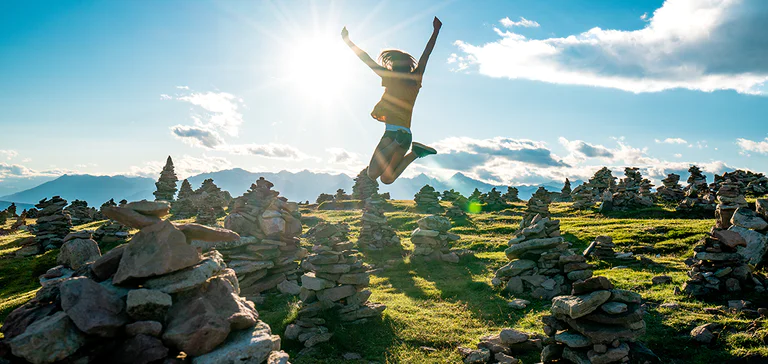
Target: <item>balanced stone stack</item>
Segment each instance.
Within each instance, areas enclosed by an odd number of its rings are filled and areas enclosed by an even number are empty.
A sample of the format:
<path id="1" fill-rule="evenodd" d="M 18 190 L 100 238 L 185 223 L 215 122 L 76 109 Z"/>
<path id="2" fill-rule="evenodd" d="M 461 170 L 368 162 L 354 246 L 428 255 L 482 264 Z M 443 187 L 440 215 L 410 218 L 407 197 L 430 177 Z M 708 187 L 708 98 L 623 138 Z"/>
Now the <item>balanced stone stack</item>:
<path id="1" fill-rule="evenodd" d="M 514 357 L 528 354 L 532 352 L 541 352 L 542 348 L 542 343 L 545 338 L 541 334 L 523 332 L 510 328 L 506 328 L 501 330 L 499 334 L 489 335 L 481 338 L 476 349 L 459 347 L 458 350 L 463 359 L 464 363 L 469 364 L 491 363 L 508 364 L 522 364 L 522 361 Z"/>
<path id="2" fill-rule="evenodd" d="M 545 325 L 544 331 L 553 341 L 543 349 L 541 356 L 542 362 L 548 363 L 553 361 L 564 360 L 574 363 L 598 363 L 602 364 L 619 363 L 629 363 L 634 350 L 648 353 L 647 349 L 635 341 L 645 333 L 644 311 L 641 305 L 641 296 L 633 292 L 614 288 L 612 283 L 605 277 L 599 276 L 574 284 L 571 295 L 555 297 L 552 301 L 551 315 L 543 316 L 542 320 Z"/>
<path id="3" fill-rule="evenodd" d="M 12 202 L 5 210 L 7 213 L 8 218 L 13 218 L 18 216 L 17 213 L 17 206 Z"/>
<path id="4" fill-rule="evenodd" d="M 198 224 L 215 227 L 218 225 L 216 215 L 216 211 L 214 207 L 200 207 L 197 214 L 195 221 Z"/>
<path id="5" fill-rule="evenodd" d="M 176 184 L 178 179 L 174 171 L 174 165 L 171 156 L 169 156 L 157 182 L 155 183 L 156 187 L 156 191 L 153 193 L 156 201 L 167 201 L 171 202 L 174 200 L 174 196 L 177 190 Z"/>
<path id="6" fill-rule="evenodd" d="M 558 201 L 563 202 L 568 202 L 572 201 L 572 195 L 571 197 L 572 191 L 571 184 L 568 178 L 566 178 L 564 185 L 560 193 L 560 196 L 558 197 Z"/>
<path id="7" fill-rule="evenodd" d="M 202 256 L 190 241 L 232 241 L 239 237 L 229 230 L 209 228 L 195 224 L 176 224 L 160 219 L 168 213 L 170 206 L 166 203 L 141 201 L 127 204 L 123 207 L 106 206 L 103 211 L 110 218 L 140 231 L 127 244 L 117 247 L 101 257 L 95 243 L 84 236 L 67 240 L 58 259 L 62 265 L 49 270 L 41 279 L 43 286 L 32 300 L 14 311 L 7 317 L 2 328 L 5 342 L 14 356 L 32 363 L 138 363 L 175 362 L 180 355 L 193 364 L 235 362 L 266 363 L 269 357 L 279 357 L 280 337 L 271 334 L 270 326 L 260 320 L 253 303 L 242 298 L 235 273 L 226 266 L 217 252 L 212 251 Z"/>
<path id="8" fill-rule="evenodd" d="M 94 221 L 99 220 L 100 214 L 93 208 L 89 208 L 87 202 L 79 200 L 74 200 L 69 206 L 64 209 L 71 217 L 72 225 L 80 225 L 89 223 Z"/>
<path id="9" fill-rule="evenodd" d="M 511 262 L 497 270 L 495 277 L 491 282 L 497 286 L 506 285 L 506 290 L 513 294 L 517 294 L 530 291 L 533 297 L 541 299 L 550 299 L 560 294 L 566 294 L 570 291 L 572 283 L 586 279 L 592 276 L 592 266 L 586 262 L 585 257 L 574 252 L 560 235 L 560 220 L 551 220 L 548 208 L 550 201 L 549 193 L 540 187 L 528 202 L 528 208 L 519 229 L 515 233 L 514 237 L 509 241 L 509 247 L 504 251 Z"/>
<path id="10" fill-rule="evenodd" d="M 703 175 L 698 167 L 694 165 L 689 168 L 690 177 L 687 180 L 688 185 L 684 188 L 685 196 L 676 209 L 683 211 L 701 210 L 706 211 L 713 211 L 715 208 L 715 194 L 712 193 L 706 181 L 706 176 Z"/>
<path id="11" fill-rule="evenodd" d="M 718 203 L 715 210 L 716 228 L 725 229 L 729 228 L 731 225 L 731 220 L 738 208 L 747 207 L 747 201 L 740 191 L 738 183 L 730 180 L 723 183 L 720 187 L 717 193 L 717 201 Z"/>
<path id="12" fill-rule="evenodd" d="M 387 306 L 368 302 L 372 292 L 366 288 L 369 284 L 368 266 L 363 263 L 359 252 L 351 249 L 353 244 L 346 239 L 346 227 L 321 222 L 307 232 L 308 240 L 313 243 L 312 252 L 301 264 L 305 272 L 301 279 L 300 307 L 296 321 L 286 327 L 285 338 L 300 341 L 307 348 L 329 340 L 333 334 L 327 328 L 321 314 L 329 311 L 334 312 L 340 321 L 348 323 L 360 323 L 370 318 L 380 316 Z"/>
<path id="13" fill-rule="evenodd" d="M 16 221 L 12 224 L 10 229 L 11 231 L 15 231 L 26 227 L 27 225 L 27 219 L 26 221 L 27 216 L 27 212 L 25 209 L 18 217 Z"/>
<path id="14" fill-rule="evenodd" d="M 518 197 L 519 192 L 518 188 L 514 187 L 508 187 L 507 192 L 503 195 L 502 196 L 505 201 L 510 203 L 515 202 L 519 202 L 523 201 Z"/>
<path id="15" fill-rule="evenodd" d="M 440 194 L 430 185 L 425 185 L 416 193 L 414 197 L 416 205 L 416 208 L 418 211 L 430 214 L 443 213 L 444 211 L 443 207 L 439 204 L 439 198 Z"/>
<path id="16" fill-rule="evenodd" d="M 656 194 L 659 200 L 669 202 L 678 203 L 684 199 L 685 193 L 682 187 L 679 183 L 680 175 L 672 173 L 668 174 L 666 178 L 662 179 L 663 186 L 657 188 Z"/>
<path id="17" fill-rule="evenodd" d="M 469 202 L 465 197 L 461 196 L 460 197 L 450 202 L 450 206 L 445 210 L 445 216 L 453 221 L 458 222 L 463 222 L 469 218 L 466 212 Z"/>
<path id="18" fill-rule="evenodd" d="M 497 191 L 494 186 L 488 193 L 482 194 L 480 198 L 480 202 L 484 205 L 483 209 L 487 211 L 498 211 L 508 207 L 506 201 L 502 198 L 501 193 Z"/>
<path id="19" fill-rule="evenodd" d="M 418 227 L 411 233 L 411 241 L 414 246 L 413 256 L 424 256 L 427 260 L 448 261 L 446 262 L 458 263 L 459 257 L 456 253 L 451 251 L 454 242 L 460 239 L 460 236 L 448 232 L 451 227 L 451 223 L 448 218 L 434 215 L 430 215 L 422 218 L 417 221 Z"/>
<path id="20" fill-rule="evenodd" d="M 352 190 L 352 197 L 357 200 L 364 201 L 374 196 L 378 195 L 379 186 L 377 181 L 372 179 L 368 175 L 368 167 L 365 167 L 354 179 L 354 184 Z"/>
<path id="21" fill-rule="evenodd" d="M 351 200 L 352 198 L 352 196 L 346 193 L 344 189 L 337 189 L 336 193 L 334 196 L 334 200 L 337 201 L 342 201 Z"/>
<path id="22" fill-rule="evenodd" d="M 4 210 L 0 210 L 0 225 L 2 225 L 6 224 L 9 217 L 9 216 L 8 212 Z"/>
<path id="23" fill-rule="evenodd" d="M 232 198 L 230 194 L 226 191 L 221 190 L 214 182 L 211 178 L 203 180 L 201 187 L 194 191 L 194 195 L 191 196 L 193 203 L 197 208 L 199 213 L 201 209 L 207 214 L 207 209 L 213 209 L 213 213 L 214 217 L 225 215 L 224 209 L 229 203 Z"/>
<path id="24" fill-rule="evenodd" d="M 377 250 L 394 245 L 399 245 L 400 239 L 397 235 L 395 229 L 388 225 L 384 209 L 387 202 L 380 198 L 373 197 L 366 200 L 362 212 L 361 223 L 361 227 L 358 240 L 358 245 L 362 248 L 373 250 Z"/>
<path id="25" fill-rule="evenodd" d="M 297 261 L 303 258 L 307 253 L 306 249 L 300 247 L 300 236 L 302 229 L 298 203 L 289 202 L 276 191 L 272 190 L 273 184 L 261 177 L 244 195 L 236 198 L 231 215 L 227 216 L 224 223 L 226 228 L 238 233 L 244 237 L 236 242 L 214 246 L 223 253 L 228 265 L 237 273 L 243 294 L 248 297 L 257 295 L 261 292 L 271 289 L 286 280 L 294 281 L 298 280 L 299 274 Z"/>
<path id="26" fill-rule="evenodd" d="M 588 183 L 595 197 L 602 200 L 603 193 L 608 190 L 612 195 L 615 191 L 616 187 L 616 177 L 613 176 L 611 170 L 606 167 L 603 167 L 595 173 Z"/>
<path id="27" fill-rule="evenodd" d="M 70 215 L 63 210 L 67 205 L 67 201 L 58 196 L 55 196 L 49 200 L 44 199 L 34 206 L 39 210 L 36 223 L 34 230 L 36 244 L 41 251 L 46 251 L 60 247 L 63 242 L 63 238 L 70 232 L 72 225 Z"/>
<path id="28" fill-rule="evenodd" d="M 616 257 L 616 253 L 614 251 L 615 244 L 613 242 L 611 236 L 597 236 L 584 252 L 585 257 L 590 255 L 595 256 L 601 259 L 612 259 Z"/>
<path id="29" fill-rule="evenodd" d="M 177 198 L 172 205 L 172 211 L 174 218 L 179 219 L 188 218 L 196 215 L 198 211 L 197 207 L 194 201 L 195 193 L 187 179 L 184 179 L 179 190 Z"/>
<path id="30" fill-rule="evenodd" d="M 688 274 L 689 278 L 683 286 L 683 292 L 689 295 L 697 297 L 712 296 L 718 296 L 724 293 L 729 293 L 751 291 L 764 292 L 766 287 L 764 278 L 753 274 L 744 255 L 739 254 L 739 250 L 747 247 L 747 241 L 736 231 L 713 228 L 709 236 L 705 237 L 694 248 L 696 260 Z"/>
<path id="31" fill-rule="evenodd" d="M 572 208 L 582 210 L 592 208 L 594 205 L 594 195 L 590 188 L 587 184 L 583 184 L 578 186 L 573 190 L 572 195 L 572 202 L 573 200 Z"/>
<path id="32" fill-rule="evenodd" d="M 655 194 L 652 190 L 655 185 L 652 184 L 651 180 L 647 179 L 648 178 L 643 178 L 641 182 L 639 191 L 638 192 L 642 198 L 644 198 L 652 202 L 653 202 L 655 198 Z"/>
<path id="33" fill-rule="evenodd" d="M 447 190 L 443 191 L 441 198 L 442 201 L 451 202 L 463 197 L 460 192 L 458 192 L 453 189 L 449 190 Z"/>
<path id="34" fill-rule="evenodd" d="M 94 240 L 98 242 L 100 246 L 125 243 L 130 237 L 129 228 L 113 220 L 109 220 L 97 228 L 93 235 Z"/>
<path id="35" fill-rule="evenodd" d="M 613 206 L 618 208 L 629 209 L 645 207 L 653 206 L 653 200 L 649 197 L 645 197 L 640 194 L 641 187 L 643 184 L 643 179 L 637 167 L 629 167 L 625 169 L 625 178 L 620 180 L 612 197 Z"/>
<path id="36" fill-rule="evenodd" d="M 722 175 L 715 175 L 714 182 L 715 186 L 715 190 L 719 191 L 720 186 L 724 184 L 726 181 L 730 181 L 738 183 L 741 194 L 746 194 L 759 197 L 768 194 L 768 177 L 767 177 L 761 173 L 755 173 L 750 171 L 740 170 L 736 170 L 731 172 L 727 172 Z"/>

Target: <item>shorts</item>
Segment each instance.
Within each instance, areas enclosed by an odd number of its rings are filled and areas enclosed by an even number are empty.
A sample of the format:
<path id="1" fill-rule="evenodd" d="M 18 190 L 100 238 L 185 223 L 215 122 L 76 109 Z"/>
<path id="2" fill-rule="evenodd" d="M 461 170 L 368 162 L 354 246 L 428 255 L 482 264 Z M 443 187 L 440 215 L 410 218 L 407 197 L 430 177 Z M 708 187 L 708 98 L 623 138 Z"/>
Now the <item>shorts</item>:
<path id="1" fill-rule="evenodd" d="M 410 129 L 405 127 L 388 124 L 386 124 L 385 132 L 382 137 L 382 140 L 386 138 L 390 138 L 403 148 L 407 150 L 410 149 L 411 144 L 412 140 L 412 135 Z"/>

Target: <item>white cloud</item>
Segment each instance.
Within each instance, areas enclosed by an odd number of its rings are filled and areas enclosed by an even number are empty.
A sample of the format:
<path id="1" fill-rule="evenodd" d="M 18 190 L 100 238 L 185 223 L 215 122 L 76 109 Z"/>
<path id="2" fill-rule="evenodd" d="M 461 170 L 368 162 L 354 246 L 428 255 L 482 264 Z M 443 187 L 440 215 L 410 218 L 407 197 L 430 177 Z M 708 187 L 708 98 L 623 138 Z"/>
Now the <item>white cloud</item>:
<path id="1" fill-rule="evenodd" d="M 196 157 L 184 155 L 180 158 L 173 158 L 174 166 L 174 170 L 180 180 L 202 173 L 211 172 L 232 168 L 233 166 L 230 161 L 222 157 L 208 156 L 204 154 L 202 157 Z M 128 176 L 137 176 L 157 179 L 161 171 L 165 164 L 165 157 L 162 160 L 150 161 L 141 166 L 130 166 Z"/>
<path id="2" fill-rule="evenodd" d="M 170 95 L 166 94 L 161 94 L 160 97 L 161 100 L 169 100 L 173 99 Z"/>
<path id="3" fill-rule="evenodd" d="M 667 138 L 663 140 L 655 139 L 655 142 L 661 144 L 659 143 L 674 144 L 685 144 L 689 143 L 684 139 L 680 138 Z"/>
<path id="4" fill-rule="evenodd" d="M 284 159 L 299 160 L 310 159 L 311 157 L 305 154 L 298 149 L 290 145 L 273 143 L 266 144 L 252 144 L 230 145 L 222 146 L 220 149 L 228 151 L 233 154 L 244 155 L 253 155 L 277 159 Z"/>
<path id="5" fill-rule="evenodd" d="M 189 87 L 187 86 L 176 86 L 177 89 L 188 90 L 189 90 Z"/>
<path id="6" fill-rule="evenodd" d="M 199 146 L 210 149 L 214 149 L 224 144 L 224 140 L 220 136 L 215 130 L 211 130 L 205 127 L 184 125 L 176 125 L 171 127 L 172 134 L 186 143 L 195 146 Z"/>
<path id="7" fill-rule="evenodd" d="M 503 26 L 508 28 L 513 27 L 539 27 L 540 25 L 538 22 L 527 19 L 523 17 L 520 17 L 520 21 L 512 21 L 509 17 L 505 17 L 499 21 Z"/>
<path id="8" fill-rule="evenodd" d="M 675 156 L 674 157 L 678 158 L 682 158 L 682 154 L 678 153 L 673 155 Z"/>
<path id="9" fill-rule="evenodd" d="M 331 156 L 328 161 L 328 163 L 353 164 L 360 164 L 361 162 L 359 154 L 352 152 L 346 150 L 342 148 L 327 148 L 326 150 Z"/>
<path id="10" fill-rule="evenodd" d="M 4 157 L 8 160 L 10 160 L 17 156 L 18 156 L 18 152 L 17 152 L 13 150 L 0 150 L 0 157 Z"/>
<path id="11" fill-rule="evenodd" d="M 749 152 L 755 152 L 763 154 L 768 154 L 768 138 L 762 141 L 753 141 L 748 139 L 738 138 L 737 141 L 738 146 L 742 149 L 742 153 Z"/>
<path id="12" fill-rule="evenodd" d="M 680 88 L 710 92 L 717 90 L 734 90 L 741 93 L 764 94 L 768 92 L 768 37 L 764 36 L 765 25 L 768 21 L 768 0 L 668 0 L 652 14 L 644 29 L 629 31 L 593 28 L 582 33 L 561 38 L 530 39 L 512 32 L 493 29 L 502 39 L 482 45 L 475 45 L 459 40 L 454 43 L 463 53 L 451 58 L 460 67 L 456 70 L 465 70 L 472 66 L 481 74 L 493 77 L 520 78 L 560 84 L 582 85 L 612 88 L 638 93 Z"/>
<path id="13" fill-rule="evenodd" d="M 646 21 L 648 20 L 648 13 L 646 12 L 644 13 L 640 16 L 640 18 L 641 20 Z"/>

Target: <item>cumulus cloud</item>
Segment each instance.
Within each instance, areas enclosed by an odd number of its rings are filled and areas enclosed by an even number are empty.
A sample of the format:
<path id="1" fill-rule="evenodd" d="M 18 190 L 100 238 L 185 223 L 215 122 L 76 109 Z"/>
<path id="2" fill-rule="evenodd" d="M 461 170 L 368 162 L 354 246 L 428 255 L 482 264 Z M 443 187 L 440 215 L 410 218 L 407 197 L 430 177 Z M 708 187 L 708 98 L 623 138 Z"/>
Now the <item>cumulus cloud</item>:
<path id="1" fill-rule="evenodd" d="M 18 156 L 18 152 L 17 152 L 13 150 L 0 150 L 0 158 L 3 157 L 4 157 L 8 160 L 10 160 L 17 156 Z"/>
<path id="2" fill-rule="evenodd" d="M 296 148 L 290 145 L 273 143 L 269 143 L 267 144 L 252 144 L 230 145 L 224 146 L 222 149 L 226 150 L 234 154 L 245 155 L 254 155 L 271 158 L 280 159 L 288 159 L 297 160 L 311 158 Z"/>
<path id="3" fill-rule="evenodd" d="M 737 140 L 737 144 L 741 149 L 743 153 L 750 152 L 754 152 L 762 154 L 768 154 L 768 138 L 762 141 L 755 141 L 747 139 L 739 138 Z"/>
<path id="4" fill-rule="evenodd" d="M 614 153 L 609 149 L 601 145 L 595 145 L 579 140 L 570 141 L 564 137 L 560 137 L 559 142 L 574 156 L 578 159 L 593 158 L 597 157 L 611 159 L 614 157 Z"/>
<path id="5" fill-rule="evenodd" d="M 442 155 L 447 159 L 455 157 L 473 164 L 494 159 L 504 159 L 542 167 L 565 166 L 563 162 L 557 159 L 546 147 L 546 143 L 522 139 L 514 139 L 503 137 L 497 137 L 489 139 L 476 139 L 464 137 L 452 137 L 440 141 L 434 144 L 434 147 L 440 150 L 440 154 L 430 159 L 440 159 Z"/>
<path id="6" fill-rule="evenodd" d="M 454 55 L 448 60 L 458 65 L 457 70 L 465 70 L 472 66 L 481 74 L 493 77 L 519 78 L 553 83 L 613 88 L 638 93 L 680 88 L 703 91 L 730 90 L 750 94 L 763 94 L 767 93 L 768 69 L 768 37 L 764 36 L 765 25 L 768 21 L 768 2 L 761 0 L 668 0 L 649 17 L 644 28 L 631 31 L 593 28 L 581 33 L 561 38 L 529 39 L 513 32 L 494 29 L 501 39 L 482 45 L 474 45 L 458 39 L 455 44 L 462 53 Z"/>
<path id="7" fill-rule="evenodd" d="M 663 140 L 657 139 L 654 141 L 658 144 L 664 143 L 667 144 L 685 144 L 689 143 L 684 139 L 680 138 L 667 138 Z"/>
<path id="8" fill-rule="evenodd" d="M 520 17 L 520 21 L 512 21 L 509 17 L 505 17 L 499 21 L 501 25 L 508 28 L 511 27 L 539 27 L 540 25 L 538 22 L 527 19 L 523 17 Z"/>
<path id="9" fill-rule="evenodd" d="M 348 151 L 342 148 L 327 148 L 326 150 L 331 156 L 328 161 L 328 163 L 351 164 L 360 164 L 360 156 L 356 153 Z"/>
<path id="10" fill-rule="evenodd" d="M 204 127 L 183 125 L 176 125 L 171 127 L 172 134 L 187 143 L 194 146 L 201 146 L 210 149 L 214 149 L 225 143 L 216 131 L 208 129 Z"/>

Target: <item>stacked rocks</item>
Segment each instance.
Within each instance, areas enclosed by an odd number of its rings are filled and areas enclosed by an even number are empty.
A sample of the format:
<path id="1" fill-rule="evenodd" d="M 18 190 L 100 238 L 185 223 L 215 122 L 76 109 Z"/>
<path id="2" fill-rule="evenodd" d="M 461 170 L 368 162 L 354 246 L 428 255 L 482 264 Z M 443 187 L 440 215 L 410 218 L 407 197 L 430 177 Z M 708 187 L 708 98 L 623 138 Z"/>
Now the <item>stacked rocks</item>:
<path id="1" fill-rule="evenodd" d="M 223 229 L 213 229 L 194 224 L 175 224 L 160 219 L 167 214 L 170 207 L 167 203 L 141 201 L 128 204 L 124 207 L 105 206 L 104 213 L 110 218 L 140 231 L 130 242 L 100 256 L 96 243 L 84 236 L 69 239 L 62 248 L 59 260 L 62 265 L 48 271 L 41 279 L 43 286 L 32 300 L 14 311 L 7 317 L 2 328 L 4 339 L 14 356 L 32 363 L 73 362 L 147 363 L 168 361 L 173 363 L 181 352 L 193 363 L 216 363 L 246 360 L 255 363 L 265 363 L 275 350 L 279 350 L 280 340 L 258 316 L 253 303 L 240 297 L 237 278 L 231 269 L 227 269 L 219 254 L 214 251 L 203 256 L 187 242 L 194 240 L 215 241 L 229 241 L 238 239 L 237 234 Z"/>
<path id="2" fill-rule="evenodd" d="M 638 168 L 634 167 L 625 168 L 625 178 L 619 181 L 615 192 L 612 197 L 613 206 L 619 208 L 627 209 L 645 207 L 653 206 L 653 200 L 649 197 L 645 197 L 640 194 L 641 187 L 644 183 Z"/>
<path id="3" fill-rule="evenodd" d="M 545 347 L 541 355 L 542 362 L 550 362 L 563 359 L 575 363 L 626 363 L 630 361 L 631 352 L 641 345 L 633 343 L 645 332 L 646 326 L 643 319 L 644 311 L 641 305 L 641 296 L 633 292 L 614 288 L 612 283 L 606 277 L 598 276 L 573 285 L 572 295 L 555 297 L 552 301 L 551 315 L 543 316 L 542 320 L 545 325 L 544 331 L 553 342 Z M 643 347 L 642 351 L 648 350 Z"/>
<path id="4" fill-rule="evenodd" d="M 336 192 L 335 196 L 334 194 L 334 200 L 336 201 L 340 201 L 351 200 L 352 198 L 353 197 L 348 194 L 347 195 L 344 189 L 338 189 Z"/>
<path id="5" fill-rule="evenodd" d="M 79 200 L 74 200 L 69 206 L 64 209 L 71 217 L 72 225 L 80 225 L 89 223 L 100 219 L 100 214 L 93 208 L 89 208 L 87 202 Z"/>
<path id="6" fill-rule="evenodd" d="M 583 254 L 586 257 L 591 255 L 597 257 L 601 259 L 611 259 L 615 258 L 616 254 L 614 251 L 615 244 L 613 242 L 611 236 L 597 236 L 594 241 L 590 244 Z"/>
<path id="7" fill-rule="evenodd" d="M 386 202 L 382 199 L 373 197 L 366 200 L 363 208 L 361 220 L 361 227 L 358 240 L 359 247 L 374 250 L 381 249 L 388 246 L 397 245 L 400 243 L 400 239 L 393 228 L 388 225 L 384 209 Z"/>
<path id="8" fill-rule="evenodd" d="M 500 192 L 499 193 L 494 186 L 488 193 L 480 195 L 480 202 L 484 205 L 483 209 L 487 211 L 498 211 L 508 207 L 507 203 L 503 199 Z"/>
<path id="9" fill-rule="evenodd" d="M 445 216 L 455 222 L 464 222 L 469 218 L 466 212 L 469 202 L 465 197 L 461 196 L 460 197 L 450 202 L 450 206 L 445 210 Z"/>
<path id="10" fill-rule="evenodd" d="M 706 176 L 703 175 L 698 167 L 694 165 L 689 168 L 690 177 L 687 180 L 688 185 L 684 188 L 685 197 L 676 208 L 681 211 L 702 210 L 707 211 L 711 211 L 715 209 L 715 195 L 711 191 L 706 181 Z"/>
<path id="11" fill-rule="evenodd" d="M 194 195 L 189 197 L 198 210 L 198 214 L 202 209 L 204 213 L 208 214 L 207 210 L 212 208 L 214 217 L 224 215 L 224 209 L 229 203 L 231 199 L 231 195 L 227 192 L 222 190 L 214 183 L 213 179 L 210 178 L 203 181 L 200 188 L 194 191 Z"/>
<path id="12" fill-rule="evenodd" d="M 11 231 L 15 231 L 23 228 L 25 229 L 27 225 L 27 219 L 26 221 L 27 216 L 27 212 L 25 209 L 18 217 L 16 221 L 12 224 L 11 228 Z"/>
<path id="13" fill-rule="evenodd" d="M 451 227 L 451 223 L 449 219 L 441 216 L 430 215 L 422 218 L 417 221 L 418 227 L 411 233 L 411 241 L 414 246 L 413 256 L 423 256 L 429 260 L 448 261 L 446 262 L 458 263 L 459 257 L 456 253 L 451 251 L 452 246 L 454 242 L 460 239 L 458 235 L 447 232 Z"/>
<path id="14" fill-rule="evenodd" d="M 709 236 L 702 239 L 694 248 L 696 260 L 688 274 L 689 278 L 683 286 L 683 292 L 689 295 L 697 297 L 712 296 L 730 292 L 753 291 L 764 292 L 766 287 L 764 278 L 752 274 L 746 258 L 737 252 L 747 247 L 747 241 L 736 231 L 713 228 Z"/>
<path id="15" fill-rule="evenodd" d="M 646 178 L 644 178 L 641 182 L 639 191 L 638 192 L 642 198 L 646 199 L 649 201 L 653 202 L 655 198 L 655 194 L 652 190 L 654 186 L 650 180 Z"/>
<path id="16" fill-rule="evenodd" d="M 13 202 L 6 208 L 7 216 L 10 218 L 17 217 L 17 206 Z"/>
<path id="17" fill-rule="evenodd" d="M 572 191 L 571 184 L 568 178 L 566 178 L 564 185 L 560 193 L 560 196 L 558 197 L 558 201 L 564 202 L 568 202 L 572 201 L 572 196 L 571 198 Z"/>
<path id="18" fill-rule="evenodd" d="M 505 201 L 508 202 L 519 202 L 523 201 L 518 197 L 519 192 L 518 188 L 514 187 L 508 187 L 508 189 L 506 193 L 502 196 Z"/>
<path id="19" fill-rule="evenodd" d="M 526 354 L 533 351 L 540 352 L 542 348 L 542 342 L 544 338 L 539 334 L 523 332 L 510 328 L 502 329 L 500 333 L 483 337 L 475 350 L 461 347 L 458 348 L 460 355 L 463 357 L 464 363 L 470 364 L 489 363 L 512 364 L 523 364 L 520 360 L 514 357 Z"/>
<path id="20" fill-rule="evenodd" d="M 171 156 L 169 156 L 157 182 L 155 183 L 156 187 L 156 191 L 153 193 L 157 201 L 173 201 L 177 189 L 176 184 L 178 179 L 174 171 L 174 165 Z"/>
<path id="21" fill-rule="evenodd" d="M 195 222 L 198 224 L 215 227 L 219 224 L 217 224 L 216 211 L 214 207 L 203 207 L 201 206 L 198 211 Z"/>
<path id="22" fill-rule="evenodd" d="M 442 201 L 451 202 L 461 198 L 463 198 L 463 196 L 458 192 L 453 189 L 449 190 L 447 190 L 443 191 L 441 198 Z"/>
<path id="23" fill-rule="evenodd" d="M 298 280 L 299 274 L 297 261 L 304 257 L 307 251 L 299 246 L 302 228 L 298 204 L 289 202 L 276 191 L 272 190 L 273 184 L 262 177 L 243 195 L 235 199 L 232 213 L 225 218 L 225 228 L 238 232 L 243 238 L 235 242 L 213 246 L 222 252 L 229 267 L 237 273 L 243 295 L 250 297 L 272 288 L 287 280 L 294 281 Z"/>
<path id="24" fill-rule="evenodd" d="M 768 212 L 765 211 L 768 206 L 768 200 L 764 199 L 757 199 L 756 203 L 757 211 L 753 210 L 745 206 L 737 208 L 730 218 L 730 227 L 727 229 L 738 234 L 746 241 L 746 246 L 738 248 L 739 254 L 743 256 L 749 264 L 756 266 L 765 264 L 765 261 L 768 256 Z M 724 226 L 724 222 L 718 220 L 717 225 Z"/>
<path id="25" fill-rule="evenodd" d="M 611 170 L 606 167 L 603 167 L 595 173 L 588 183 L 596 197 L 601 198 L 601 197 L 605 191 L 609 191 L 612 195 L 615 191 L 616 187 L 616 177 L 613 176 Z"/>
<path id="26" fill-rule="evenodd" d="M 592 208 L 594 205 L 594 195 L 588 185 L 583 184 L 578 186 L 573 190 L 572 195 L 573 204 L 572 205 L 573 208 L 583 210 Z"/>
<path id="27" fill-rule="evenodd" d="M 747 202 L 744 196 L 741 194 L 738 183 L 729 180 L 723 183 L 720 187 L 717 193 L 717 201 L 718 203 L 715 210 L 716 228 L 725 229 L 729 228 L 731 225 L 731 220 L 737 209 L 747 206 Z"/>
<path id="28" fill-rule="evenodd" d="M 0 210 L 0 225 L 3 225 L 7 223 L 7 219 L 9 218 L 9 213 L 5 210 Z"/>
<path id="29" fill-rule="evenodd" d="M 715 188 L 718 192 L 721 185 L 728 181 L 736 182 L 739 186 L 740 194 L 748 194 L 752 196 L 762 196 L 768 193 L 768 177 L 767 177 L 761 173 L 755 173 L 750 171 L 740 170 L 736 170 L 731 172 L 725 172 L 722 176 L 716 175 L 714 179 Z"/>
<path id="30" fill-rule="evenodd" d="M 684 199 L 685 193 L 679 183 L 680 175 L 672 173 L 668 174 L 666 178 L 662 179 L 663 186 L 657 188 L 656 196 L 662 201 L 678 203 Z"/>
<path id="31" fill-rule="evenodd" d="M 172 212 L 175 218 L 182 219 L 191 217 L 197 215 L 197 209 L 196 204 L 194 201 L 195 193 L 192 189 L 190 184 L 187 179 L 184 179 L 179 190 L 178 195 L 172 206 Z"/>
<path id="32" fill-rule="evenodd" d="M 440 194 L 430 185 L 424 185 L 415 195 L 416 209 L 421 212 L 432 214 L 439 213 L 443 213 L 444 211 L 443 207 L 439 204 L 439 198 Z"/>
<path id="33" fill-rule="evenodd" d="M 70 232 L 72 225 L 70 215 L 63 210 L 67 205 L 67 201 L 58 196 L 55 196 L 49 200 L 45 199 L 41 200 L 34 206 L 38 209 L 36 225 L 34 229 L 35 239 L 37 245 L 40 251 L 46 251 L 60 247 L 63 242 L 63 238 Z"/>
<path id="34" fill-rule="evenodd" d="M 129 228 L 113 220 L 109 220 L 97 228 L 97 229 L 93 234 L 93 238 L 98 242 L 100 246 L 126 243 L 125 242 L 130 238 Z"/>
<path id="35" fill-rule="evenodd" d="M 365 167 L 354 179 L 354 184 L 352 190 L 353 191 L 352 196 L 355 199 L 363 201 L 375 196 L 378 195 L 379 186 L 377 181 L 372 179 L 368 175 L 368 167 Z"/>
<path id="36" fill-rule="evenodd" d="M 297 340 L 303 343 L 305 347 L 311 347 L 329 340 L 333 334 L 329 332 L 321 315 L 325 312 L 333 311 L 342 322 L 356 323 L 365 321 L 369 318 L 380 316 L 387 306 L 368 302 L 372 292 L 366 288 L 369 284 L 368 268 L 362 261 L 358 251 L 351 249 L 353 244 L 346 239 L 347 226 L 330 224 L 322 222 L 307 232 L 308 239 L 313 245 L 312 252 L 301 264 L 305 272 L 301 279 L 300 307 L 296 321 L 286 327 L 285 335 L 287 339 Z"/>
<path id="37" fill-rule="evenodd" d="M 548 208 L 550 201 L 549 193 L 541 186 L 528 202 L 528 208 L 519 228 L 509 243 L 509 247 L 504 251 L 511 262 L 497 270 L 495 277 L 491 282 L 497 286 L 505 285 L 508 291 L 515 294 L 530 291 L 533 297 L 544 299 L 550 299 L 557 295 L 570 292 L 571 283 L 592 277 L 592 266 L 586 262 L 584 256 L 576 254 L 569 246 L 560 235 L 560 220 L 551 220 Z"/>

